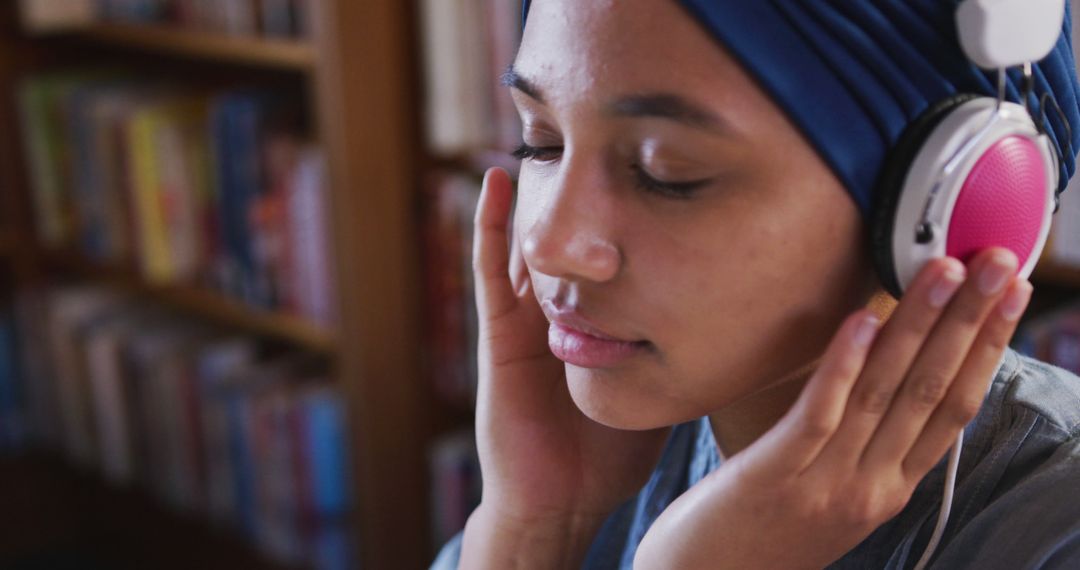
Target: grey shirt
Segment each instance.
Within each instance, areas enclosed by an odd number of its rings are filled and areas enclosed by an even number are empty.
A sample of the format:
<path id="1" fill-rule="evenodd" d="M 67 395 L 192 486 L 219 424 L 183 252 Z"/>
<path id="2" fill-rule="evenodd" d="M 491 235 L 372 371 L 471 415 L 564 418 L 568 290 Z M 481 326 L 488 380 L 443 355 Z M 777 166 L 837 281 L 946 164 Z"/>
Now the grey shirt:
<path id="1" fill-rule="evenodd" d="M 1008 349 L 979 414 L 965 429 L 952 509 L 945 532 L 929 567 L 935 569 L 1080 569 L 1080 396 L 1080 378 L 1067 371 L 1021 355 Z M 583 567 L 589 569 L 631 569 L 635 550 L 651 524 L 673 500 L 722 464 L 707 417 L 675 426 L 652 477 L 636 496 L 619 507 L 607 520 L 591 546 Z M 936 525 L 947 464 L 947 456 L 921 480 L 906 508 L 828 568 L 837 569 L 895 569 L 914 568 Z M 460 552 L 460 534 L 446 544 L 431 567 L 437 570 L 456 568 Z"/>

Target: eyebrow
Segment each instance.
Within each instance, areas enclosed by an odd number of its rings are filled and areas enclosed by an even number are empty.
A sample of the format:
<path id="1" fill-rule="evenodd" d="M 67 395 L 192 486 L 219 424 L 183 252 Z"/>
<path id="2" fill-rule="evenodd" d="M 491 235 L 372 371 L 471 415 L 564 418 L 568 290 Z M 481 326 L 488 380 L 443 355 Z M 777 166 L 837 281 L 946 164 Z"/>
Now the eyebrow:
<path id="1" fill-rule="evenodd" d="M 617 117 L 632 118 L 659 118 L 672 120 L 687 126 L 720 134 L 730 134 L 736 131 L 728 122 L 717 115 L 679 95 L 668 93 L 648 93 L 620 98 L 608 105 L 609 113 Z M 542 91 L 533 83 L 521 75 L 511 64 L 501 76 L 501 84 L 518 90 L 540 103 L 546 103 Z"/>
<path id="2" fill-rule="evenodd" d="M 545 103 L 544 98 L 540 90 L 531 82 L 519 74 L 512 64 L 510 64 L 500 78 L 501 85 L 517 89 L 540 103 Z"/>
<path id="3" fill-rule="evenodd" d="M 666 93 L 653 93 L 624 97 L 614 102 L 609 106 L 611 113 L 617 116 L 635 118 L 648 117 L 668 119 L 688 126 L 721 134 L 727 134 L 733 131 L 729 124 L 718 116 L 706 109 L 678 95 Z"/>

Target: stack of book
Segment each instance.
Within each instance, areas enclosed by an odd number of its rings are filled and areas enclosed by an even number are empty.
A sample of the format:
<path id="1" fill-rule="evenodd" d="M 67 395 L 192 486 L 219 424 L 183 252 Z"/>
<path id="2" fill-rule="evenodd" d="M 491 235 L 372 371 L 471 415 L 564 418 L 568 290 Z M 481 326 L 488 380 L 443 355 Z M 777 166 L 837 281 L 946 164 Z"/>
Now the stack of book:
<path id="1" fill-rule="evenodd" d="M 310 36 L 310 22 L 307 0 L 19 0 L 24 28 L 35 31 L 47 31 L 83 27 L 99 21 L 107 21 L 131 24 L 164 25 L 204 32 L 210 32 L 233 36 L 283 38 L 301 38 Z"/>
<path id="2" fill-rule="evenodd" d="M 424 229 L 425 272 L 428 363 L 437 392 L 447 401 L 463 407 L 471 407 L 475 403 L 477 375 L 477 341 L 478 327 L 472 269 L 473 220 L 481 185 L 471 176 L 437 172 L 427 184 L 428 195 L 424 201 L 428 209 Z"/>
<path id="3" fill-rule="evenodd" d="M 77 466 L 96 472 L 113 485 L 139 485 L 176 510 L 203 515 L 216 522 L 235 528 L 277 561 L 323 568 L 347 568 L 353 559 L 348 522 L 352 509 L 346 419 L 342 394 L 326 380 L 324 365 L 301 354 L 275 352 L 248 337 L 230 336 L 119 297 L 104 288 L 72 286 L 23 295 L 20 324 L 24 362 L 36 364 L 24 375 L 30 432 L 36 441 L 59 449 Z"/>
<path id="4" fill-rule="evenodd" d="M 514 59 L 521 32 L 521 2 L 505 0 L 423 0 L 420 9 L 424 59 L 427 135 L 430 150 L 439 155 L 452 156 L 493 149 L 510 149 L 520 143 L 520 123 L 508 89 L 500 85 L 500 77 Z"/>
<path id="5" fill-rule="evenodd" d="M 38 236 L 48 248 L 75 248 L 88 258 L 103 262 L 132 263 L 150 284 L 186 284 L 210 287 L 259 308 L 298 314 L 325 325 L 333 322 L 332 251 L 330 242 L 325 167 L 321 150 L 300 137 L 295 102 L 268 91 L 251 89 L 209 91 L 135 79 L 107 71 L 78 71 L 47 74 L 27 80 L 19 89 L 19 102 Z"/>

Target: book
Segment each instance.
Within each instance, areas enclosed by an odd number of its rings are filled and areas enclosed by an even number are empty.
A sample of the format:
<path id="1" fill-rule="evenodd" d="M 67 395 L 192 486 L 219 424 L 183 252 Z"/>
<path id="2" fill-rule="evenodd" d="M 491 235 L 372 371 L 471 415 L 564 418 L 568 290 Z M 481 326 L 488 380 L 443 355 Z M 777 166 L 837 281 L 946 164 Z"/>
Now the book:
<path id="1" fill-rule="evenodd" d="M 134 341 L 134 337 L 141 333 L 143 317 L 137 314 L 117 313 L 115 317 L 85 339 L 86 365 L 97 432 L 96 437 L 99 443 L 100 469 L 105 479 L 117 485 L 129 484 L 135 480 L 135 432 L 126 411 L 131 395 L 126 393 L 127 387 L 125 380 L 125 347 Z"/>
<path id="2" fill-rule="evenodd" d="M 90 389 L 87 380 L 81 341 L 82 328 L 95 326 L 102 313 L 116 306 L 121 301 L 109 292 L 91 288 L 69 289 L 52 299 L 48 319 L 51 357 L 56 364 L 56 373 L 59 420 L 63 445 L 68 455 L 77 464 L 88 469 L 93 469 L 97 456 L 97 445 Z"/>
<path id="3" fill-rule="evenodd" d="M 26 436 L 28 445 L 55 448 L 62 447 L 61 425 L 59 419 L 60 414 L 56 392 L 56 367 L 49 351 L 48 306 L 50 290 L 20 288 L 14 292 L 12 302 L 12 315 L 16 334 L 18 338 L 16 358 L 22 381 L 24 400 Z"/>
<path id="4" fill-rule="evenodd" d="M 25 381 L 18 358 L 18 348 L 16 334 L 16 321 L 9 307 L 0 307 L 0 455 L 14 453 L 22 450 L 27 442 L 26 410 L 27 410 L 24 392 Z"/>
<path id="5" fill-rule="evenodd" d="M 329 193 L 325 156 L 317 146 L 306 144 L 297 148 L 292 168 L 283 172 L 285 210 L 286 214 L 284 248 L 279 266 L 287 298 L 291 299 L 293 308 L 296 313 L 327 327 L 335 327 L 337 313 L 334 262 L 334 245 L 331 237 Z"/>
<path id="6" fill-rule="evenodd" d="M 65 190 L 70 183 L 70 172 L 64 142 L 64 127 L 60 113 L 56 110 L 57 102 L 74 89 L 84 78 L 71 74 L 57 74 L 33 79 L 23 84 L 17 94 L 19 111 L 30 176 L 31 196 L 35 215 L 35 226 L 39 237 L 44 244 L 52 246 L 62 243 L 68 238 L 71 226 L 72 206 Z"/>
<path id="7" fill-rule="evenodd" d="M 205 194 L 198 185 L 201 181 L 195 165 L 202 164 L 201 149 L 196 141 L 199 135 L 194 126 L 206 121 L 206 111 L 200 100 L 180 99 L 157 99 L 136 109 L 129 118 L 126 143 L 130 151 L 129 168 L 130 192 L 133 216 L 136 221 L 136 238 L 139 266 L 143 275 L 150 283 L 159 284 L 196 281 L 200 267 L 200 254 L 204 249 L 199 242 L 201 235 L 197 217 L 204 210 L 198 202 Z"/>

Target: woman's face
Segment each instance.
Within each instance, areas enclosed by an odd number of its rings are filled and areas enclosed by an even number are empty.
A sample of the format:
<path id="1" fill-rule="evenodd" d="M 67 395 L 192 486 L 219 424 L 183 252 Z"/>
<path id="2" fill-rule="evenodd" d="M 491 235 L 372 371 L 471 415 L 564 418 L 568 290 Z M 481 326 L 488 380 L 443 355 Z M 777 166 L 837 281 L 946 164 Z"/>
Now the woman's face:
<path id="1" fill-rule="evenodd" d="M 676 2 L 649 0 L 536 0 L 512 74 L 513 95 L 524 125 L 525 159 L 521 171 L 514 225 L 538 302 L 555 321 L 550 334 L 553 351 L 565 361 L 568 385 L 576 405 L 592 419 L 615 428 L 640 429 L 671 425 L 716 412 L 760 390 L 791 379 L 816 361 L 844 317 L 867 302 L 876 289 L 858 209 L 841 184 L 778 108 L 726 52 Z"/>

